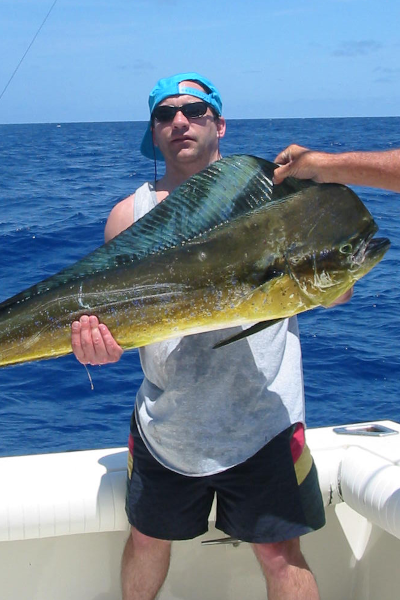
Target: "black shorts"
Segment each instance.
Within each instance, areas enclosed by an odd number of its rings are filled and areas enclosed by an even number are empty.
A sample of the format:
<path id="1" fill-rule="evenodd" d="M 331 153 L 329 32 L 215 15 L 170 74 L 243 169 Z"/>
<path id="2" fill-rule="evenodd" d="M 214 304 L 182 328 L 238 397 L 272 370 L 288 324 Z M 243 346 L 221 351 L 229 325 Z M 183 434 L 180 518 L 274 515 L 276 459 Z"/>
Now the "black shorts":
<path id="1" fill-rule="evenodd" d="M 248 460 L 221 473 L 202 477 L 191 477 L 179 474 L 164 467 L 150 454 L 141 438 L 133 414 L 129 444 L 129 453 L 126 510 L 130 524 L 145 535 L 166 540 L 179 540 L 190 539 L 205 533 L 208 528 L 208 519 L 215 493 L 217 497 L 217 512 L 216 527 L 228 535 L 247 542 L 268 543 L 292 539 L 322 527 L 325 522 L 325 514 L 315 466 L 304 440 L 304 431 L 302 425 L 293 426 L 281 433 Z"/>

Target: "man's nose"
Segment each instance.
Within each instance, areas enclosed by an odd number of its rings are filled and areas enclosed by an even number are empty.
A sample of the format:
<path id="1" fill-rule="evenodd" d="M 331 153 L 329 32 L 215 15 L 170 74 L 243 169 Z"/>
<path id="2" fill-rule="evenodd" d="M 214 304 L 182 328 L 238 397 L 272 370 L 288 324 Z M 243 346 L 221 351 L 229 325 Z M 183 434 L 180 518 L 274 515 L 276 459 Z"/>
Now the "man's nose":
<path id="1" fill-rule="evenodd" d="M 181 110 L 178 110 L 175 115 L 173 119 L 172 124 L 174 126 L 180 126 L 187 125 L 189 122 L 188 118 L 186 117 L 185 116 Z"/>

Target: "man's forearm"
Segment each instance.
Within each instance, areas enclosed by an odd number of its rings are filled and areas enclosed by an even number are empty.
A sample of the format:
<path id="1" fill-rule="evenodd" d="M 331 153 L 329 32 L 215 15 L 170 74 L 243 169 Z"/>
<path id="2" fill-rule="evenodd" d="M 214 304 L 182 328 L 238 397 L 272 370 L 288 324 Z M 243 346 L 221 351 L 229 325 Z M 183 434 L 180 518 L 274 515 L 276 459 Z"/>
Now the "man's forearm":
<path id="1" fill-rule="evenodd" d="M 317 163 L 321 178 L 326 182 L 342 183 L 352 185 L 358 185 L 382 188 L 400 192 L 400 150 L 392 150 L 394 151 L 374 152 L 353 152 L 337 154 L 338 155 L 321 153 Z"/>

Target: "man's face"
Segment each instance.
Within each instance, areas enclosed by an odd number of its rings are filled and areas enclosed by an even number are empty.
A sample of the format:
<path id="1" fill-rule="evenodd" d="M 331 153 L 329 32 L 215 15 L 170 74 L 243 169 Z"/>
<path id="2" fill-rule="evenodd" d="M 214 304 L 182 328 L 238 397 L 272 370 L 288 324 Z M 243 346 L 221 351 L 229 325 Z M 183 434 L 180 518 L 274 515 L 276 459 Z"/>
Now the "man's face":
<path id="1" fill-rule="evenodd" d="M 180 163 L 187 163 L 198 161 L 208 164 L 218 158 L 219 146 L 219 138 L 225 134 L 225 122 L 223 118 L 216 119 L 210 108 L 208 106 L 206 113 L 202 116 L 194 118 L 187 117 L 179 110 L 171 120 L 166 122 L 154 119 L 153 126 L 153 142 L 161 151 L 167 163 L 171 161 L 176 161 Z M 189 95 L 170 96 L 161 102 L 158 106 L 174 106 L 178 107 L 186 104 L 200 102 L 199 98 Z M 192 82 L 182 82 L 183 85 L 204 91 L 200 84 Z"/>

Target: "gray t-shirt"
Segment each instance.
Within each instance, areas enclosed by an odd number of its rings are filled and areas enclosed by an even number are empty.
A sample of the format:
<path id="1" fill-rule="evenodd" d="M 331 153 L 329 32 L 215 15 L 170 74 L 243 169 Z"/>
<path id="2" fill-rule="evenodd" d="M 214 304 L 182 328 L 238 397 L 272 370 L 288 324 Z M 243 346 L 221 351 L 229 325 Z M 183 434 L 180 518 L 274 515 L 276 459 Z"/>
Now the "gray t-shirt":
<path id="1" fill-rule="evenodd" d="M 215 343 L 242 329 L 238 327 L 187 336 L 153 344 L 139 349 L 144 378 L 136 398 L 136 417 L 141 435 L 146 445 L 155 458 L 169 469 L 188 476 L 203 476 L 223 471 L 248 459 L 274 437 L 293 423 L 304 422 L 304 394 L 300 343 L 296 316 L 242 340 L 218 349 L 212 349 Z M 134 221 L 140 218 L 157 205 L 156 194 L 151 184 L 146 183 L 135 192 Z"/>

